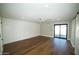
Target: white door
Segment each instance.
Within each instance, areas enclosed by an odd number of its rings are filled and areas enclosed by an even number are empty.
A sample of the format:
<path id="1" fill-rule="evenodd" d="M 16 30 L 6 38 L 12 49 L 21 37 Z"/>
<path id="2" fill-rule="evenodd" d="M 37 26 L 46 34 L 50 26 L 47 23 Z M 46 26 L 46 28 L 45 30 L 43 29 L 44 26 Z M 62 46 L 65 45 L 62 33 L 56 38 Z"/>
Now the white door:
<path id="1" fill-rule="evenodd" d="M 76 33 L 75 44 L 75 54 L 78 54 L 79 56 L 79 13 L 76 18 Z"/>
<path id="2" fill-rule="evenodd" d="M 1 27 L 1 17 L 0 19 L 0 56 L 2 53 L 2 38 Z"/>

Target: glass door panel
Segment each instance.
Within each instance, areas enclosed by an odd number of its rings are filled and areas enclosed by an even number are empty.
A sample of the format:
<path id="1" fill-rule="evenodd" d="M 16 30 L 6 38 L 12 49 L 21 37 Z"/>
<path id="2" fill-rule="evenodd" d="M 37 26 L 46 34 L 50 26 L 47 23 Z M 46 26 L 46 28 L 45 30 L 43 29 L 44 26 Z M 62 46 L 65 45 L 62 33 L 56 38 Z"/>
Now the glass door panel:
<path id="1" fill-rule="evenodd" d="M 66 38 L 66 25 L 61 25 L 61 29 L 60 34 L 61 34 L 61 38 Z"/>
<path id="2" fill-rule="evenodd" d="M 59 34 L 60 30 L 60 26 L 58 25 L 56 25 L 55 28 L 55 37 L 59 37 L 59 36 L 60 32 Z"/>

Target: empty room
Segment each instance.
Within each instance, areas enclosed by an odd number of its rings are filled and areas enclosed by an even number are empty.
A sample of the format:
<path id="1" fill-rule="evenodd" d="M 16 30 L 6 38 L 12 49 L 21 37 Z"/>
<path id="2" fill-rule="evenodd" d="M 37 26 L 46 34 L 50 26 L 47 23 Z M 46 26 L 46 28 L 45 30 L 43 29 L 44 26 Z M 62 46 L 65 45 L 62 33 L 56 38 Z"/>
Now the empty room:
<path id="1" fill-rule="evenodd" d="M 78 37 L 79 33 L 79 4 L 77 3 L 0 3 L 0 54 L 3 55 L 78 55 L 79 53 L 79 35 Z"/>

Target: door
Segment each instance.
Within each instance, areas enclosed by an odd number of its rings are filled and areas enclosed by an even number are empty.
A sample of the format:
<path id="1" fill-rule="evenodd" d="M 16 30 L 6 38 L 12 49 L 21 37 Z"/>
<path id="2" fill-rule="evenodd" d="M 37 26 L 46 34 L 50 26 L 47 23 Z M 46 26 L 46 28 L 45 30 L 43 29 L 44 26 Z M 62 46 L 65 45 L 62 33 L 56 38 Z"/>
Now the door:
<path id="1" fill-rule="evenodd" d="M 2 54 L 2 38 L 1 27 L 1 17 L 0 19 L 0 54 Z"/>
<path id="2" fill-rule="evenodd" d="M 67 24 L 55 24 L 54 27 L 55 28 L 54 31 L 55 29 L 54 34 L 55 39 L 56 38 L 60 38 L 67 39 Z"/>
<path id="3" fill-rule="evenodd" d="M 76 29 L 75 33 L 76 31 L 75 36 L 76 34 L 75 39 L 75 54 L 79 55 L 79 13 L 76 18 Z"/>

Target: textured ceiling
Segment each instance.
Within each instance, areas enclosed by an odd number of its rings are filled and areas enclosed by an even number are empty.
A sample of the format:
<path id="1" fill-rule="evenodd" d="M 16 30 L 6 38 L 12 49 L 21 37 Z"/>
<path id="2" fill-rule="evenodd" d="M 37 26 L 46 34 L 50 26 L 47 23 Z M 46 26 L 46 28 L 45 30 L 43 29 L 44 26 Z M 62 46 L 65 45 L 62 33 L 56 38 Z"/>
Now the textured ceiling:
<path id="1" fill-rule="evenodd" d="M 59 20 L 57 21 L 62 20 L 72 20 L 76 15 L 76 14 L 79 10 L 79 4 L 77 4 L 75 3 L 76 4 L 71 3 L 73 4 L 69 3 L 56 3 L 48 4 L 44 3 L 40 4 L 42 3 L 36 4 L 32 3 L 34 4 L 30 4 L 28 3 L 24 4 L 18 3 L 20 4 L 16 3 L 17 4 L 13 3 L 14 4 L 10 3 L 9 4 L 5 3 L 7 4 L 0 4 L 1 7 L 0 8 L 1 13 L 0 13 L 2 17 L 10 18 L 24 20 L 37 21 L 41 21 L 39 20 L 43 21 L 47 21 L 46 20 L 51 21 L 55 21 Z"/>

